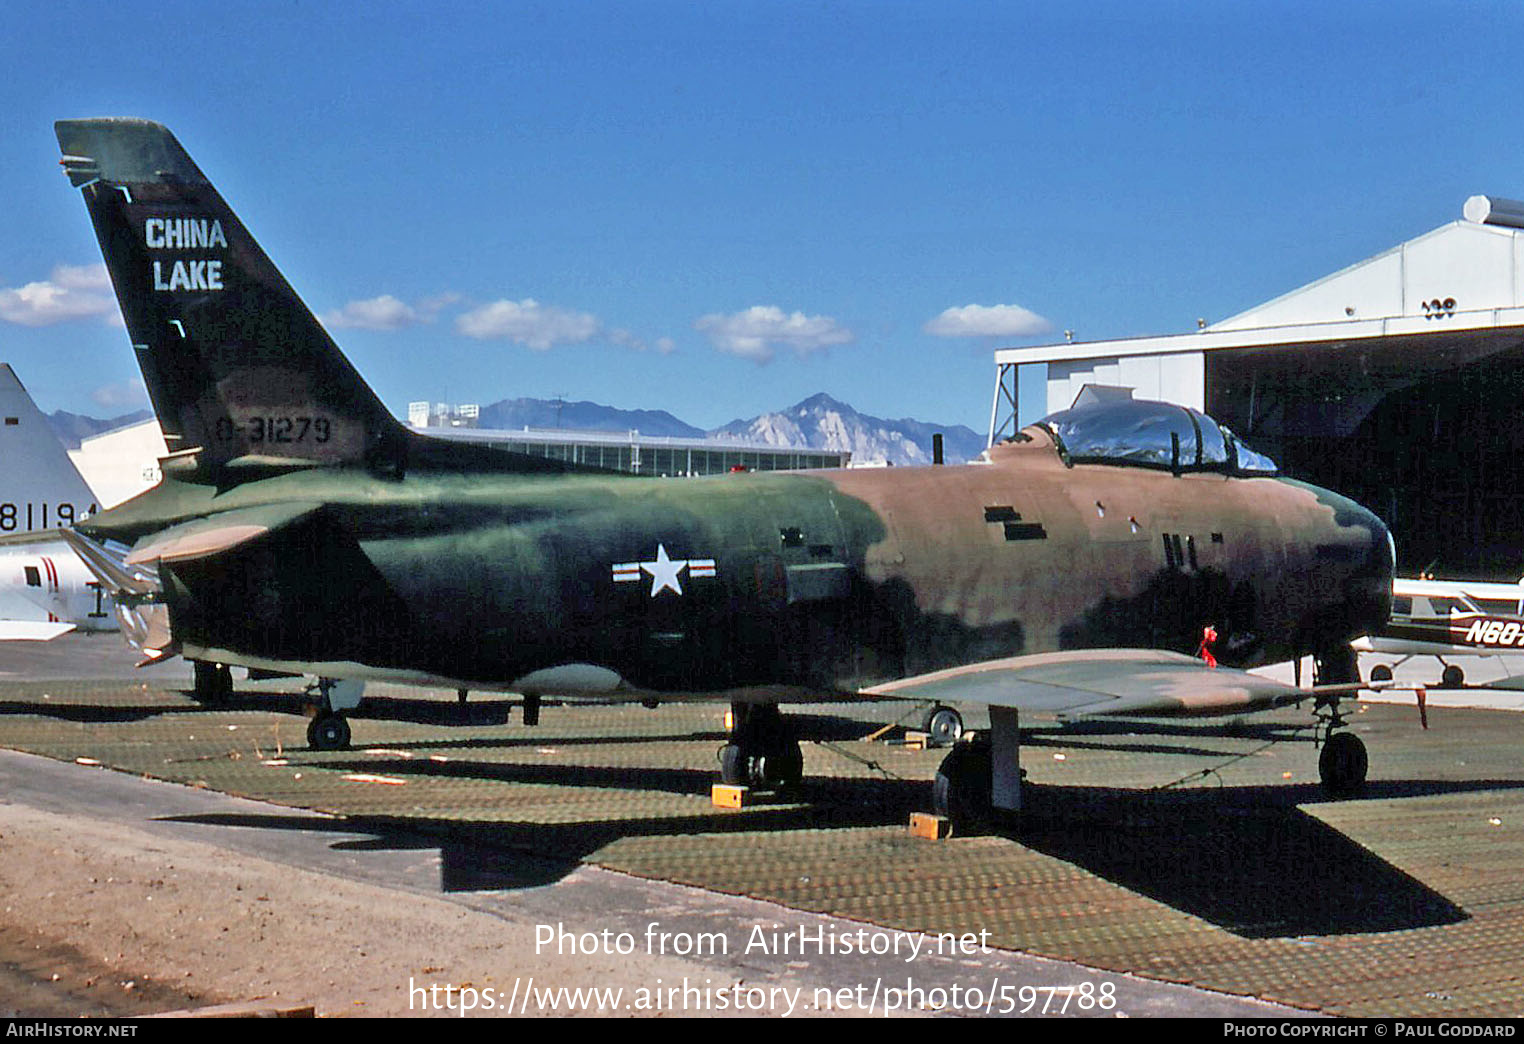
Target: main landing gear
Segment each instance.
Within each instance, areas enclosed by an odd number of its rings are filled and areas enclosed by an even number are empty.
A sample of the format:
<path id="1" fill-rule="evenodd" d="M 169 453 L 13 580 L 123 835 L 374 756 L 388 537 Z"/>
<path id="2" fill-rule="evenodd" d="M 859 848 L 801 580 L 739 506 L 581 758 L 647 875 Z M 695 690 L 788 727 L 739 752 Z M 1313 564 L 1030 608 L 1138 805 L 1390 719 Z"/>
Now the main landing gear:
<path id="1" fill-rule="evenodd" d="M 1019 765 L 1019 732 L 1017 711 L 1013 708 L 990 706 L 990 730 L 960 738 L 941 763 L 933 787 L 934 811 L 949 820 L 955 834 L 978 831 L 1000 818 L 1012 826 L 1022 806 L 1022 771 Z"/>
<path id="2" fill-rule="evenodd" d="M 779 790 L 793 787 L 801 782 L 803 774 L 803 756 L 796 734 L 780 713 L 777 704 L 732 703 L 732 725 L 729 742 L 719 750 L 722 783 L 764 790 Z"/>
<path id="3" fill-rule="evenodd" d="M 1314 707 L 1321 739 L 1319 773 L 1322 786 L 1331 797 L 1346 797 L 1358 793 L 1364 786 L 1368 769 L 1368 753 L 1362 740 L 1351 732 L 1336 732 L 1347 724 L 1341 705 L 1341 699 L 1355 696 L 1355 691 L 1346 694 L 1335 692 L 1317 696 Z M 1344 646 L 1336 650 L 1315 658 L 1314 686 L 1356 685 L 1360 682 L 1357 657 L 1353 649 Z"/>
<path id="4" fill-rule="evenodd" d="M 224 664 L 205 661 L 193 661 L 193 698 L 204 704 L 213 704 L 224 703 L 230 700 L 234 692 L 230 666 Z"/>
<path id="5" fill-rule="evenodd" d="M 1462 688 L 1465 682 L 1465 672 L 1459 665 L 1446 664 L 1441 657 L 1436 657 L 1443 667 L 1440 679 L 1436 687 L 1449 689 Z M 1393 666 L 1399 666 L 1412 657 L 1405 657 L 1395 665 L 1378 664 L 1371 669 L 1370 680 L 1374 682 L 1390 682 L 1393 678 Z"/>
<path id="6" fill-rule="evenodd" d="M 322 751 L 348 749 L 351 738 L 351 729 L 345 713 L 358 707 L 363 695 L 364 683 L 357 681 L 344 681 L 328 678 L 321 678 L 307 687 L 307 695 L 314 700 L 316 711 L 307 728 L 307 737 L 310 749 Z"/>

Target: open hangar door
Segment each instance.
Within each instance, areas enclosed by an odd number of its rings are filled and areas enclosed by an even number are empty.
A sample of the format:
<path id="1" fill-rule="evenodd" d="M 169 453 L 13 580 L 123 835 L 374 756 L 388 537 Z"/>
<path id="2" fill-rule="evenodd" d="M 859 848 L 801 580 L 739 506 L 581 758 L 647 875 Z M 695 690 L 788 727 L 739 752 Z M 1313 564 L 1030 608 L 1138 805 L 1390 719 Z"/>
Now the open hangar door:
<path id="1" fill-rule="evenodd" d="M 1344 492 L 1380 513 L 1394 532 L 1401 575 L 1428 571 L 1447 578 L 1513 580 L 1524 574 L 1524 329 L 1461 330 L 1350 341 L 1250 347 L 1204 353 L 1206 410 L 1277 460 L 1286 474 Z"/>

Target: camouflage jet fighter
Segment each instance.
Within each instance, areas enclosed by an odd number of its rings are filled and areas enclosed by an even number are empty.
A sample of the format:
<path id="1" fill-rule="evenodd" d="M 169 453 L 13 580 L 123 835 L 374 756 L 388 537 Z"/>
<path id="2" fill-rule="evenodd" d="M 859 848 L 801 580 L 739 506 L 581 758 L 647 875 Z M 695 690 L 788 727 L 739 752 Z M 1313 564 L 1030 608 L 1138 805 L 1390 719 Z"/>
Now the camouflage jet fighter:
<path id="1" fill-rule="evenodd" d="M 155 122 L 107 118 L 56 124 L 66 174 L 83 192 L 152 401 L 172 450 L 159 486 L 78 526 L 87 537 L 132 545 L 127 565 L 155 567 L 178 648 L 195 661 L 340 679 L 389 679 L 521 692 L 531 724 L 543 695 L 731 702 L 736 724 L 720 759 L 723 779 L 772 785 L 799 779 L 803 755 L 778 703 L 842 692 L 989 705 L 992 723 L 983 743 L 960 743 L 945 761 L 936 788 L 940 807 L 960 815 L 1019 806 L 1017 711 L 1146 715 L 1225 714 L 1274 706 L 1312 694 L 1233 669 L 1314 654 L 1330 714 L 1321 766 L 1330 787 L 1358 785 L 1367 756 L 1337 711 L 1359 682 L 1347 641 L 1386 622 L 1394 558 L 1386 526 L 1362 507 L 1333 493 L 1275 476 L 1273 467 L 1202 413 L 1158 402 L 1086 407 L 1053 416 L 990 451 L 987 466 L 730 475 L 698 480 L 624 476 L 488 447 L 424 438 L 399 424 L 366 385 L 174 137 Z M 348 742 L 343 717 L 322 714 L 308 734 L 319 747 Z M 1189 656 L 1213 626 L 1220 669 Z"/>

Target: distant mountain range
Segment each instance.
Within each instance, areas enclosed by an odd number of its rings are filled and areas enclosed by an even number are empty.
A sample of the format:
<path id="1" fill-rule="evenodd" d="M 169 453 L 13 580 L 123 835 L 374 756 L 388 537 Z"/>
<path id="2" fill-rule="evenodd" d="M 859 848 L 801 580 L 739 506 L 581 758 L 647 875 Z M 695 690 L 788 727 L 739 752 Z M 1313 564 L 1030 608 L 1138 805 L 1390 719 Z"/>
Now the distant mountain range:
<path id="1" fill-rule="evenodd" d="M 701 438 L 706 435 L 703 430 L 687 424 L 665 411 L 641 410 L 622 410 L 590 402 L 518 398 L 498 402 L 481 408 L 478 426 L 489 429 L 512 430 L 524 428 L 561 428 L 606 431 L 622 431 L 637 430 L 643 434 L 672 437 Z"/>
<path id="2" fill-rule="evenodd" d="M 932 433 L 943 432 L 946 461 L 958 464 L 976 457 L 985 449 L 985 437 L 962 425 L 943 425 L 906 418 L 890 420 L 860 413 L 852 407 L 823 393 L 809 397 L 785 409 L 735 421 L 708 432 L 661 410 L 622 410 L 590 402 L 520 398 L 500 401 L 480 409 L 479 426 L 492 429 L 555 428 L 624 432 L 636 430 L 645 435 L 690 438 L 718 437 L 779 446 L 849 451 L 859 464 L 882 461 L 899 465 L 930 464 Z M 60 410 L 49 415 L 50 422 L 68 448 L 78 448 L 82 439 L 149 418 L 152 412 L 143 410 L 109 419 L 97 419 Z"/>
<path id="3" fill-rule="evenodd" d="M 524 427 L 619 431 L 637 430 L 646 435 L 693 438 L 718 437 L 781 446 L 849 451 L 858 463 L 884 461 L 900 465 L 931 463 L 933 433 L 943 432 L 946 461 L 958 464 L 978 456 L 985 448 L 985 437 L 962 425 L 943 425 L 906 418 L 891 420 L 860 413 L 851 406 L 822 393 L 810 397 L 785 409 L 735 421 L 709 432 L 685 423 L 666 411 L 626 411 L 586 401 L 573 402 L 524 398 L 503 401 L 481 408 L 479 423 L 482 428 L 518 429 Z"/>
<path id="4" fill-rule="evenodd" d="M 140 422 L 153 416 L 151 411 L 145 409 L 107 419 L 100 419 L 59 410 L 47 415 L 48 420 L 60 439 L 68 449 L 78 449 L 83 439 L 108 431 Z"/>

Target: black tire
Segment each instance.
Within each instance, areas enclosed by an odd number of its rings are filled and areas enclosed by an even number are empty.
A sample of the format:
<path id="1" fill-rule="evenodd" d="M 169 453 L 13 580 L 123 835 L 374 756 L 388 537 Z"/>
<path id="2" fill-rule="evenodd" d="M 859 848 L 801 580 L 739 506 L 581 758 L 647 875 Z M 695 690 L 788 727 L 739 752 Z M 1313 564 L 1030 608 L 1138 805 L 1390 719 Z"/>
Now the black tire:
<path id="1" fill-rule="evenodd" d="M 942 705 L 938 705 L 929 710 L 923 718 L 923 731 L 928 734 L 932 747 L 951 747 L 961 738 L 963 731 L 963 721 L 960 713 L 954 708 Z"/>
<path id="2" fill-rule="evenodd" d="M 1372 667 L 1369 676 L 1370 682 L 1390 682 L 1393 678 L 1393 672 L 1390 666 L 1383 664 L 1379 664 Z"/>
<path id="3" fill-rule="evenodd" d="M 737 786 L 749 786 L 749 774 L 747 760 L 743 755 L 741 746 L 734 744 L 727 744 L 719 750 L 720 773 L 722 783 Z"/>
<path id="4" fill-rule="evenodd" d="M 193 679 L 194 687 L 193 698 L 205 704 L 215 704 L 228 702 L 233 693 L 231 670 L 227 665 L 204 661 L 193 661 Z"/>
<path id="5" fill-rule="evenodd" d="M 760 782 L 762 786 L 781 790 L 797 786 L 803 780 L 803 754 L 797 743 L 792 743 L 775 753 L 762 757 L 759 769 Z"/>
<path id="6" fill-rule="evenodd" d="M 309 747 L 314 750 L 327 751 L 347 749 L 350 745 L 351 735 L 350 727 L 345 716 L 334 714 L 324 714 L 316 717 L 310 722 L 307 731 Z"/>
<path id="7" fill-rule="evenodd" d="M 1331 735 L 1325 743 L 1319 758 L 1320 779 L 1326 791 L 1335 796 L 1347 796 L 1358 792 L 1365 784 L 1368 768 L 1368 754 L 1363 741 L 1353 733 L 1340 732 Z"/>
<path id="8" fill-rule="evenodd" d="M 988 825 L 993 817 L 991 759 L 988 748 L 960 742 L 943 760 L 936 775 L 933 790 L 933 802 L 935 811 L 949 820 L 955 833 L 974 832 Z"/>
<path id="9" fill-rule="evenodd" d="M 1465 677 L 1464 671 L 1458 665 L 1446 665 L 1441 676 L 1441 687 L 1448 688 L 1459 688 L 1464 685 Z"/>

